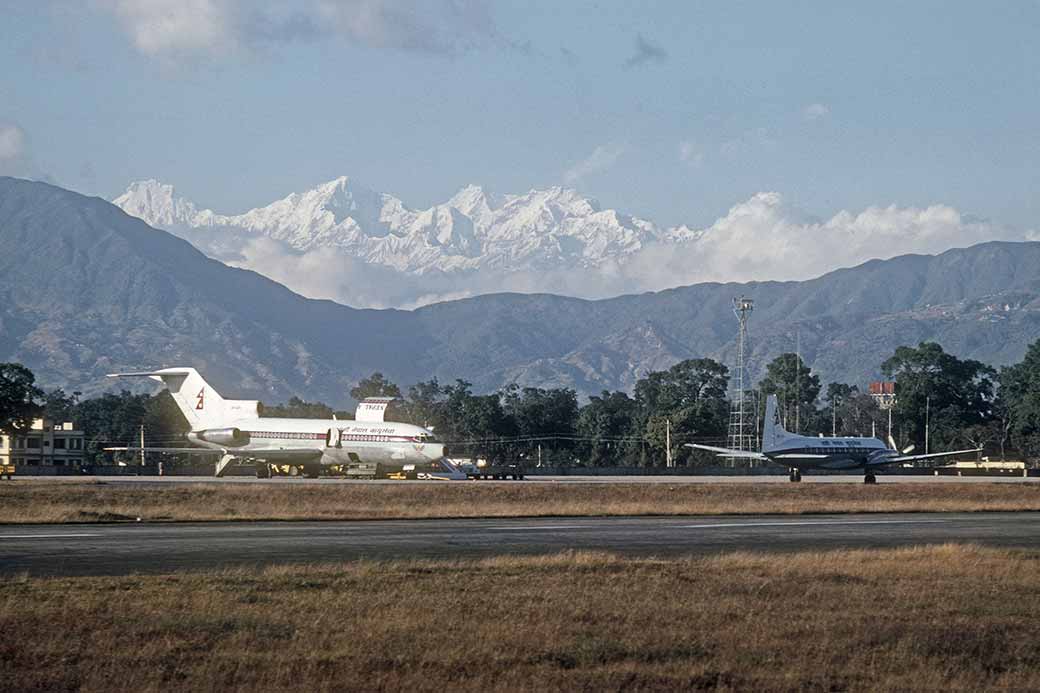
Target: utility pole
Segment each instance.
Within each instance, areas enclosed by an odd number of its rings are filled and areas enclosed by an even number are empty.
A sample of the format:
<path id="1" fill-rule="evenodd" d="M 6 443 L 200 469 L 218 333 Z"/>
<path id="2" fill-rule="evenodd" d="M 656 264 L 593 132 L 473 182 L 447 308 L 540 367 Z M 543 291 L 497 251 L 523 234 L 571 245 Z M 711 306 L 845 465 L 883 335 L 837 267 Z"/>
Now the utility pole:
<path id="1" fill-rule="evenodd" d="M 670 432 L 670 420 L 666 418 L 666 467 L 671 468 L 673 466 L 672 450 Z"/>
<path id="2" fill-rule="evenodd" d="M 929 454 L 929 427 L 930 405 L 930 397 L 926 397 L 926 414 L 925 437 L 925 454 Z"/>
<path id="3" fill-rule="evenodd" d="M 141 467 L 145 466 L 145 429 L 142 423 L 139 428 L 140 461 Z"/>
<path id="4" fill-rule="evenodd" d="M 800 330 L 796 331 L 795 387 L 795 424 L 794 431 L 797 435 L 800 429 L 800 341 Z"/>
<path id="5" fill-rule="evenodd" d="M 838 399 L 836 396 L 832 401 L 832 437 L 836 437 L 836 408 Z"/>

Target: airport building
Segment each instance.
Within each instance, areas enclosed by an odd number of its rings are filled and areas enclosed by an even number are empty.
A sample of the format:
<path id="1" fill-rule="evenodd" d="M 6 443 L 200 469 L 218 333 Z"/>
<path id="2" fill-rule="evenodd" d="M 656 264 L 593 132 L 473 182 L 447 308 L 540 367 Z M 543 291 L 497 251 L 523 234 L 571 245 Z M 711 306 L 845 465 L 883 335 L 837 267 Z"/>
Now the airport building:
<path id="1" fill-rule="evenodd" d="M 0 465 L 68 467 L 80 467 L 84 460 L 84 431 L 76 429 L 72 422 L 57 423 L 44 419 L 35 419 L 30 430 L 16 435 L 8 435 L 0 433 Z"/>

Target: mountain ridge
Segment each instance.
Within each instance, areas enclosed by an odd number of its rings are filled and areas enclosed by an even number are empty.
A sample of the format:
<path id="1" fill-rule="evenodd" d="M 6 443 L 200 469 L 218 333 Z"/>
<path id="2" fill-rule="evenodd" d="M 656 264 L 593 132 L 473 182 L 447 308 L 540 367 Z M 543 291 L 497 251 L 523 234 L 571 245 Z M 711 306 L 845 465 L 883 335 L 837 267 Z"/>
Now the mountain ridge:
<path id="1" fill-rule="evenodd" d="M 755 299 L 749 367 L 759 377 L 768 360 L 800 343 L 804 359 L 824 378 L 865 385 L 897 346 L 934 338 L 958 356 L 999 364 L 1016 361 L 1040 334 L 1040 242 L 991 242 L 934 255 L 910 255 L 870 261 L 802 282 L 707 283 L 598 300 L 542 294 L 489 294 L 407 310 L 356 309 L 325 300 L 308 299 L 255 272 L 229 267 L 204 255 L 187 242 L 148 225 L 107 202 L 43 184 L 0 177 L 0 359 L 22 361 L 35 370 L 43 384 L 91 394 L 122 385 L 103 378 L 110 371 L 167 365 L 195 365 L 228 395 L 282 402 L 291 395 L 341 406 L 355 381 L 378 370 L 405 387 L 421 379 L 468 380 L 480 392 L 509 384 L 574 387 L 582 395 L 629 387 L 646 372 L 696 355 L 732 362 L 736 326 L 730 302 L 741 294 Z"/>

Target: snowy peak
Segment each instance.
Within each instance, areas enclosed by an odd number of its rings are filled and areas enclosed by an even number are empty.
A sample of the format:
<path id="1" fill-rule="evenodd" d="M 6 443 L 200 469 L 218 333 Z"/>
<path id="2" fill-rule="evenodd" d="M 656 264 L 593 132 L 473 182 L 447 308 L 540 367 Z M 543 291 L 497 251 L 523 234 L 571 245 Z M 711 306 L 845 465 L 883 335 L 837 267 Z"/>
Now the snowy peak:
<path id="1" fill-rule="evenodd" d="M 664 236 L 652 223 L 609 210 L 573 189 L 558 186 L 517 195 L 497 195 L 478 185 L 466 185 L 445 203 L 423 210 L 410 209 L 398 197 L 369 189 L 351 177 L 343 176 L 301 192 L 295 192 L 268 205 L 233 216 L 199 208 L 176 195 L 173 186 L 153 180 L 135 182 L 113 203 L 153 225 L 179 234 L 213 256 L 227 256 L 232 245 L 246 246 L 250 237 L 263 236 L 283 243 L 298 253 L 330 249 L 371 264 L 383 265 L 415 276 L 431 272 L 461 272 L 493 267 L 510 271 L 532 269 L 570 269 L 576 266 L 595 267 L 634 252 L 648 241 Z"/>
<path id="2" fill-rule="evenodd" d="M 193 203 L 176 195 L 174 186 L 153 179 L 131 183 L 123 194 L 116 198 L 113 203 L 132 216 L 140 218 L 152 226 L 162 228 L 174 226 L 193 226 L 196 220 L 197 210 Z"/>

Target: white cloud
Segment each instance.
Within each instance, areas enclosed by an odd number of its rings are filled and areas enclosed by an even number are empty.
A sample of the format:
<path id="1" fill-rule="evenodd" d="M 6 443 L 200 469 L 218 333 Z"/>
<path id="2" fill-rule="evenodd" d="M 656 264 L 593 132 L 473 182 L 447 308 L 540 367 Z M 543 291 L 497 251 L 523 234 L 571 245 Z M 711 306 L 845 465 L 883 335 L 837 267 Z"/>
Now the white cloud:
<path id="1" fill-rule="evenodd" d="M 871 207 L 857 213 L 842 211 L 823 221 L 787 205 L 780 194 L 767 191 L 753 196 L 704 229 L 674 229 L 673 239 L 650 244 L 628 258 L 593 268 L 508 270 L 500 267 L 461 274 L 409 275 L 338 254 L 332 263 L 327 252 L 298 253 L 269 238 L 249 241 L 237 266 L 253 269 L 311 298 L 326 298 L 357 307 L 395 307 L 409 309 L 436 302 L 496 292 L 549 293 L 591 298 L 658 290 L 707 281 L 805 280 L 842 267 L 853 266 L 874 258 L 888 258 L 909 253 L 933 254 L 990 240 L 1028 240 L 1040 237 L 1036 231 L 1024 233 L 986 222 L 966 219 L 954 208 L 941 204 L 923 208 Z"/>
<path id="2" fill-rule="evenodd" d="M 693 166 L 697 166 L 703 163 L 704 155 L 698 146 L 693 141 L 685 140 L 679 143 L 678 148 L 678 156 L 680 161 Z"/>
<path id="3" fill-rule="evenodd" d="M 807 106 L 803 109 L 803 117 L 809 121 L 814 121 L 822 119 L 830 115 L 830 108 L 821 103 L 814 103 Z"/>
<path id="4" fill-rule="evenodd" d="M 234 16 L 238 8 L 235 3 L 228 0 L 103 0 L 100 6 L 113 14 L 141 53 L 151 56 L 176 56 L 223 52 L 238 47 L 238 38 L 234 23 Z"/>
<path id="5" fill-rule="evenodd" d="M 273 0 L 97 0 L 97 6 L 113 15 L 141 53 L 165 60 L 175 60 L 187 57 L 213 57 L 242 50 L 253 51 L 277 43 L 334 38 L 380 48 L 439 54 L 455 54 L 492 40 L 500 40 L 484 0 L 431 0 L 419 3 L 402 0 L 298 0 L 290 4 Z"/>
<path id="6" fill-rule="evenodd" d="M 779 193 L 761 193 L 731 208 L 728 214 L 705 229 L 684 232 L 686 243 L 656 243 L 637 253 L 623 268 L 630 291 L 663 289 L 673 286 L 709 281 L 800 280 L 817 276 L 838 268 L 857 265 L 874 258 L 889 258 L 908 253 L 932 254 L 991 240 L 1025 240 L 1031 235 L 983 221 L 967 220 L 955 208 L 937 204 L 925 208 L 871 207 L 858 213 L 842 211 L 825 221 L 814 220 L 808 215 L 787 205 Z"/>
<path id="7" fill-rule="evenodd" d="M 625 146 L 617 144 L 606 144 L 597 146 L 590 155 L 564 172 L 563 177 L 564 181 L 569 184 L 575 184 L 588 175 L 606 170 L 614 166 L 625 151 Z"/>
<path id="8" fill-rule="evenodd" d="M 318 4 L 320 18 L 328 21 L 339 34 L 351 40 L 371 46 L 420 52 L 452 54 L 472 48 L 483 39 L 495 35 L 494 25 L 486 4 L 477 0 L 446 0 L 419 2 L 407 0 L 326 0 Z"/>
<path id="9" fill-rule="evenodd" d="M 12 123 L 8 123 L 0 122 L 0 162 L 12 162 L 21 158 L 25 150 L 25 143 L 26 139 L 24 131 L 18 126 Z"/>

